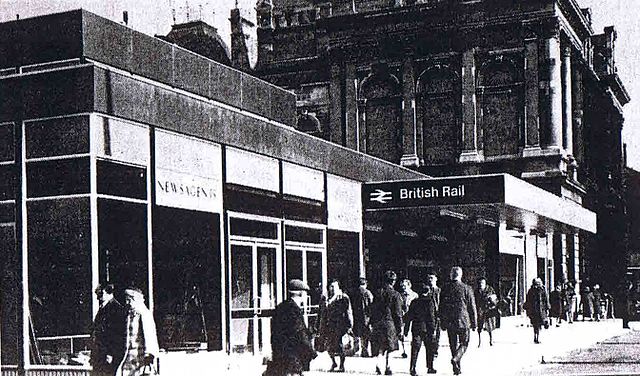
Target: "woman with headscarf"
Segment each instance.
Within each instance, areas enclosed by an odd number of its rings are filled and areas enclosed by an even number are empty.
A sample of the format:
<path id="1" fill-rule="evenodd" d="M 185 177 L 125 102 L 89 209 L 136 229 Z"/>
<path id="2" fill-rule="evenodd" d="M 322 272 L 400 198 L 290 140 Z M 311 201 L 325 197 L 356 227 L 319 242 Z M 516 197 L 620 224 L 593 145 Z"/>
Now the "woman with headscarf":
<path id="1" fill-rule="evenodd" d="M 548 327 L 549 300 L 545 289 L 540 278 L 534 278 L 531 287 L 528 292 L 524 306 L 534 330 L 534 343 L 540 343 L 539 336 L 540 330 L 542 326 Z"/>
<path id="2" fill-rule="evenodd" d="M 479 278 L 477 287 L 474 292 L 475 296 L 476 308 L 478 315 L 478 327 L 477 327 L 479 342 L 478 347 L 481 347 L 481 334 L 484 329 L 489 333 L 490 346 L 493 346 L 492 333 L 497 326 L 497 318 L 498 314 L 497 305 L 498 299 L 494 289 L 488 285 L 485 278 Z"/>
<path id="3" fill-rule="evenodd" d="M 155 361 L 158 357 L 159 353 L 159 347 L 157 338 L 156 325 L 152 313 L 146 306 L 144 300 L 144 296 L 141 290 L 137 288 L 129 288 L 125 290 L 125 302 L 127 310 L 126 325 L 126 350 L 124 358 L 119 367 L 117 374 L 119 376 L 141 376 L 154 367 Z M 150 372 L 148 374 L 154 374 Z"/>
<path id="4" fill-rule="evenodd" d="M 332 360 L 331 372 L 336 371 L 341 372 L 345 372 L 345 351 L 343 337 L 350 332 L 353 326 L 353 314 L 350 300 L 347 294 L 342 291 L 338 280 L 332 280 L 328 286 L 328 297 L 321 321 L 320 335 L 324 336 L 326 347 L 329 354 Z M 340 362 L 339 367 L 335 358 L 339 358 Z"/>

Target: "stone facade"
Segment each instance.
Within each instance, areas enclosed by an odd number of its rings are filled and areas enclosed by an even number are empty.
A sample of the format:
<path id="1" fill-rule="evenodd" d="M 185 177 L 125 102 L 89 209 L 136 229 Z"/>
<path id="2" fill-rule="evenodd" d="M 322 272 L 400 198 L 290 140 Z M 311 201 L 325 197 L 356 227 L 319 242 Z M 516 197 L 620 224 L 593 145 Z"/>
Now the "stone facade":
<path id="1" fill-rule="evenodd" d="M 258 59 L 256 75 L 296 92 L 300 128 L 307 130 L 310 116 L 318 121 L 308 131 L 344 146 L 436 176 L 507 172 L 597 212 L 599 220 L 598 235 L 591 237 L 581 234 L 553 235 L 556 278 L 583 279 L 613 288 L 616 276 L 623 272 L 625 227 L 621 225 L 622 150 L 621 131 L 624 122 L 622 108 L 630 99 L 616 73 L 614 57 L 616 33 L 611 26 L 598 35 L 592 30 L 589 9 L 580 9 L 575 0 L 537 0 L 513 2 L 498 0 L 258 0 Z"/>

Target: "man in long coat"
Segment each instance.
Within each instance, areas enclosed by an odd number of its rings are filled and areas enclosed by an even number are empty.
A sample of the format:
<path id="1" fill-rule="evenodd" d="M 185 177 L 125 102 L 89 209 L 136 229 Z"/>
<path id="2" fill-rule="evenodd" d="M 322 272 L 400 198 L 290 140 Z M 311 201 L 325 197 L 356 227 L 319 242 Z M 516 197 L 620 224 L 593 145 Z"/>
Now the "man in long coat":
<path id="1" fill-rule="evenodd" d="M 351 300 L 353 308 L 354 322 L 354 326 L 353 331 L 357 341 L 359 341 L 361 350 L 361 357 L 369 357 L 370 327 L 369 328 L 370 316 L 370 309 L 373 299 L 373 295 L 367 288 L 367 280 L 364 278 L 360 278 L 359 288 L 355 291 Z"/>
<path id="2" fill-rule="evenodd" d="M 300 376 L 304 371 L 309 369 L 309 364 L 317 355 L 311 344 L 311 334 L 304 322 L 302 307 L 307 298 L 309 286 L 301 280 L 293 279 L 288 284 L 289 298 L 278 305 L 272 318 L 271 331 L 272 359 L 269 363 L 264 376 Z"/>
<path id="3" fill-rule="evenodd" d="M 92 348 L 90 362 L 93 368 L 93 376 L 114 376 L 118 366 L 122 360 L 125 350 L 125 322 L 126 312 L 124 308 L 114 297 L 114 287 L 111 283 L 103 286 L 99 285 L 95 291 L 100 307 L 94 320 L 92 335 Z"/>
<path id="4" fill-rule="evenodd" d="M 477 315 L 473 289 L 462 281 L 462 268 L 458 267 L 452 267 L 450 275 L 451 281 L 442 289 L 441 296 L 440 315 L 442 328 L 447 330 L 452 357 L 451 363 L 453 367 L 454 375 L 459 375 L 461 372 L 461 359 L 468 347 L 469 342 L 470 330 L 474 330 L 477 326 Z"/>

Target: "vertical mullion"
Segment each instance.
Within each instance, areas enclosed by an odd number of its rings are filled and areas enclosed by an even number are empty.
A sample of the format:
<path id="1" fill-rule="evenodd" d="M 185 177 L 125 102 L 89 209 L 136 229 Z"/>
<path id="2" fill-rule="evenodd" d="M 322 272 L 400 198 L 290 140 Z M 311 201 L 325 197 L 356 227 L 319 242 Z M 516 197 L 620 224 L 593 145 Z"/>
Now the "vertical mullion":
<path id="1" fill-rule="evenodd" d="M 95 146 L 96 137 L 94 137 L 95 133 L 99 131 L 97 127 L 97 117 L 94 115 L 90 115 L 89 126 L 89 139 L 90 161 L 90 211 L 91 241 L 91 271 L 92 289 L 98 285 L 100 280 L 99 259 L 98 207 L 97 196 L 97 150 Z M 99 307 L 98 299 L 92 299 L 92 312 L 93 318 L 97 314 Z M 105 280 L 105 282 L 112 282 Z"/>
<path id="2" fill-rule="evenodd" d="M 154 309 L 153 267 L 153 212 L 156 201 L 155 178 L 156 180 L 155 161 L 155 126 L 150 124 L 149 129 L 148 159 L 146 164 L 147 188 L 147 222 L 147 259 L 148 281 L 149 303 L 149 308 L 153 313 Z"/>
<path id="3" fill-rule="evenodd" d="M 22 277 L 22 307 L 23 311 L 22 324 L 22 361 L 19 367 L 19 373 L 26 374 L 30 364 L 30 339 L 29 326 L 30 318 L 29 295 L 28 242 L 27 223 L 28 219 L 27 214 L 27 204 L 26 197 L 27 193 L 26 168 L 26 127 L 24 121 L 19 121 L 20 131 L 20 136 L 19 140 L 20 146 L 20 182 L 21 186 L 20 191 L 20 202 L 22 215 L 21 218 L 21 255 Z"/>

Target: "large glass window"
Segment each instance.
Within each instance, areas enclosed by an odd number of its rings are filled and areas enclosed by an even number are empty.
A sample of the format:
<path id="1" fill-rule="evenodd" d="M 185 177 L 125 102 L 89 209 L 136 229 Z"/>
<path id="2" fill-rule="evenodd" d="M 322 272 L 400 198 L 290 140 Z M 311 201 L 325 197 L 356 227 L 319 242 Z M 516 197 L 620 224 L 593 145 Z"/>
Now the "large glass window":
<path id="1" fill-rule="evenodd" d="M 154 210 L 153 235 L 154 302 L 160 344 L 164 349 L 192 347 L 198 347 L 205 342 L 210 350 L 222 350 L 221 334 L 222 300 L 220 242 L 220 218 L 217 214 L 156 206 Z"/>
<path id="2" fill-rule="evenodd" d="M 7 161 L 13 161 L 15 157 L 14 149 L 15 150 L 14 128 L 14 124 L 2 124 L 0 127 L 0 162 Z"/>
<path id="3" fill-rule="evenodd" d="M 1 325 L 0 329 L 2 334 L 1 349 L 1 356 L 0 360 L 2 365 L 16 365 L 18 361 L 18 336 L 21 336 L 21 306 L 16 293 L 21 288 L 20 279 L 20 254 L 15 243 L 15 225 L 8 220 L 13 221 L 13 205 L 0 205 L 0 295 Z"/>
<path id="4" fill-rule="evenodd" d="M 147 208 L 145 204 L 134 203 L 107 199 L 98 199 L 98 226 L 100 282 L 108 281 L 122 288 L 133 285 L 141 289 L 149 303 L 148 282 Z"/>
<path id="5" fill-rule="evenodd" d="M 229 218 L 230 228 L 231 235 L 239 236 L 260 238 L 269 239 L 278 239 L 278 227 L 276 223 L 257 221 L 240 218 Z"/>
<path id="6" fill-rule="evenodd" d="M 102 160 L 97 160 L 97 192 L 101 194 L 105 194 L 146 200 L 147 196 L 147 191 L 146 170 L 145 168 Z"/>
<path id="7" fill-rule="evenodd" d="M 29 287 L 29 301 L 33 334 L 37 340 L 31 354 L 32 360 L 35 364 L 73 364 L 80 351 L 87 350 L 89 333 L 92 319 L 91 250 L 90 212 L 89 198 L 67 198 L 62 199 L 28 202 L 27 207 Z"/>
<path id="8" fill-rule="evenodd" d="M 15 164 L 9 164 L 7 165 L 0 165 L 0 201 L 10 200 L 15 197 L 15 189 L 16 179 Z"/>
<path id="9" fill-rule="evenodd" d="M 27 158 L 35 158 L 68 155 L 80 154 L 89 152 L 89 116 L 79 117 L 59 118 L 27 123 L 25 124 L 26 136 L 26 148 Z"/>
<path id="10" fill-rule="evenodd" d="M 90 179 L 89 157 L 78 158 L 62 159 L 32 162 L 27 162 L 27 197 L 42 197 L 89 193 Z"/>

